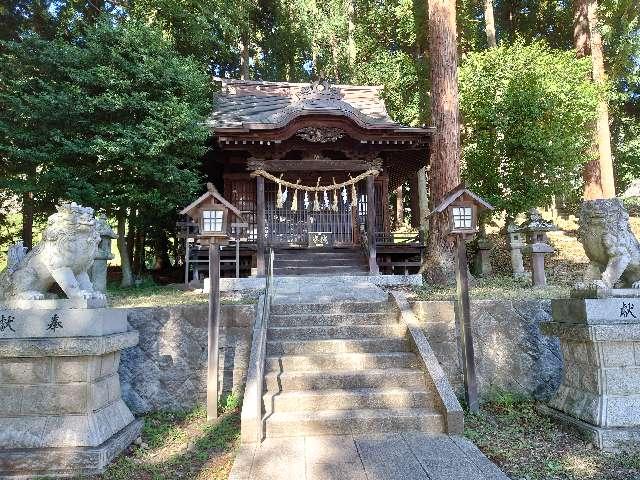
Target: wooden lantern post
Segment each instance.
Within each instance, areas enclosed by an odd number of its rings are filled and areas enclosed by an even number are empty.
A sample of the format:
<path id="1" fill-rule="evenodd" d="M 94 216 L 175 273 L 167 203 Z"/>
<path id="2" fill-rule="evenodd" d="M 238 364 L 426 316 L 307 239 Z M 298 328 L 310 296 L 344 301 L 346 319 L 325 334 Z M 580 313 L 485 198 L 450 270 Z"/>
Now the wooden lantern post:
<path id="1" fill-rule="evenodd" d="M 456 249 L 457 251 L 455 265 L 456 279 L 456 299 L 455 310 L 460 330 L 462 349 L 463 370 L 465 393 L 465 397 L 468 407 L 471 412 L 477 413 L 479 410 L 476 375 L 475 370 L 475 359 L 470 317 L 470 303 L 469 290 L 468 265 L 466 253 L 466 242 L 464 234 L 456 234 Z"/>
<path id="2" fill-rule="evenodd" d="M 219 355 L 218 351 L 219 335 L 220 313 L 220 245 L 212 241 L 209 243 L 209 287 L 208 324 L 208 353 L 207 376 L 207 421 L 211 421 L 217 419 L 218 403 L 218 363 Z"/>
<path id="3" fill-rule="evenodd" d="M 457 289 L 455 308 L 456 319 L 460 330 L 460 344 L 462 351 L 462 361 L 466 402 L 470 411 L 475 413 L 479 411 L 478 393 L 475 366 L 475 360 L 470 315 L 469 280 L 468 263 L 466 253 L 466 239 L 475 235 L 478 225 L 478 211 L 483 210 L 493 210 L 492 206 L 461 184 L 445 196 L 445 200 L 432 211 L 431 215 L 438 214 L 448 215 L 449 221 L 450 235 L 455 236 L 456 249 L 455 266 Z"/>
<path id="4" fill-rule="evenodd" d="M 208 335 L 207 392 L 207 420 L 211 421 L 217 419 L 218 403 L 218 376 L 220 312 L 220 245 L 227 245 L 230 237 L 230 226 L 240 227 L 246 225 L 239 210 L 220 195 L 212 183 L 207 183 L 207 192 L 183 209 L 180 214 L 189 216 L 193 222 L 183 224 L 189 226 L 194 225 L 197 229 L 191 236 L 209 247 L 209 299 L 207 323 Z M 231 212 L 243 222 L 237 223 L 231 223 L 229 218 Z M 238 255 L 236 246 L 236 263 Z M 188 269 L 185 276 L 186 282 L 188 273 Z M 186 260 L 188 266 L 188 254 Z M 236 265 L 236 275 L 238 270 Z"/>

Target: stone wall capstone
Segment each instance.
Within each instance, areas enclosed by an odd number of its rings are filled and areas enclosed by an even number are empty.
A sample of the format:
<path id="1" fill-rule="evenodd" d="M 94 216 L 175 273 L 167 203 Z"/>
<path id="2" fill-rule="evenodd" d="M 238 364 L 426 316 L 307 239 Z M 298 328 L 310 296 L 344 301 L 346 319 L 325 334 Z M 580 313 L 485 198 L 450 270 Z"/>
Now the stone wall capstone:
<path id="1" fill-rule="evenodd" d="M 138 331 L 140 340 L 138 345 L 123 352 L 119 370 L 122 386 L 122 397 L 133 412 L 137 414 L 161 410 L 184 410 L 206 402 L 207 338 L 207 304 L 164 307 L 134 308 L 129 309 L 128 320 L 131 328 Z M 220 358 L 219 390 L 222 396 L 232 392 L 242 395 L 244 387 L 249 357 L 253 324 L 255 317 L 255 305 L 221 305 L 221 328 L 219 344 Z"/>
<path id="2" fill-rule="evenodd" d="M 479 392 L 485 398 L 497 390 L 518 393 L 540 399 L 548 399 L 558 388 L 561 381 L 563 364 L 557 337 L 547 337 L 540 332 L 540 322 L 551 321 L 551 300 L 500 301 L 488 300 L 476 300 L 471 302 L 471 319 Z M 425 334 L 457 393 L 462 394 L 463 384 L 458 345 L 459 335 L 455 320 L 454 305 L 453 301 L 417 301 L 412 303 L 414 312 L 422 324 Z"/>

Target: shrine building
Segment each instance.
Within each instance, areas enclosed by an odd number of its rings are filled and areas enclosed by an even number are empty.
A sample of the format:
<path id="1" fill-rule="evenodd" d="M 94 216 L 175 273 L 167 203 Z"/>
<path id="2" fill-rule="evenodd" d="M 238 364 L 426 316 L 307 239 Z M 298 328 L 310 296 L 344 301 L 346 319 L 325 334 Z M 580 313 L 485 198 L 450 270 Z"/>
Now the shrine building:
<path id="1" fill-rule="evenodd" d="M 205 173 L 225 199 L 242 212 L 246 227 L 236 235 L 239 248 L 229 246 L 223 249 L 223 259 L 239 251 L 241 276 L 264 275 L 266 252 L 272 247 L 275 252 L 275 275 L 370 274 L 416 273 L 422 256 L 423 242 L 418 234 L 392 234 L 388 193 L 406 182 L 415 183 L 417 171 L 427 164 L 433 129 L 408 127 L 392 121 L 388 115 L 378 86 L 331 85 L 324 80 L 309 84 L 222 79 L 220 92 L 216 95 L 213 114 L 206 120 L 211 132 L 210 147 L 204 159 Z M 223 275 L 231 276 L 235 266 L 223 270 Z"/>

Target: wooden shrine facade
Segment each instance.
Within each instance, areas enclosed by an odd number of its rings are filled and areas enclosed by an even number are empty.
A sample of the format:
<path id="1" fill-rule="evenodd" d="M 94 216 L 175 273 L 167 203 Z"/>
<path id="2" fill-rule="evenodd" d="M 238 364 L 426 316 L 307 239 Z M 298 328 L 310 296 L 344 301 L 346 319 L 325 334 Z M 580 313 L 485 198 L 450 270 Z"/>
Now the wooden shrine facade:
<path id="1" fill-rule="evenodd" d="M 388 193 L 414 176 L 427 162 L 432 129 L 401 126 L 389 119 L 380 95 L 381 87 L 351 86 L 332 86 L 326 81 L 304 84 L 227 80 L 221 80 L 221 91 L 216 98 L 216 109 L 208 121 L 212 132 L 211 147 L 205 158 L 205 168 L 209 181 L 213 182 L 227 200 L 241 211 L 248 228 L 245 236 L 250 249 L 254 248 L 258 276 L 264 273 L 264 254 L 268 246 L 304 248 L 317 245 L 314 235 L 320 233 L 326 245 L 335 248 L 364 248 L 369 258 L 370 272 L 376 272 L 380 261 L 376 246 L 391 233 Z M 367 174 L 355 184 L 324 191 L 306 191 L 301 187 L 328 188 Z M 298 189 L 291 188 L 291 184 L 302 186 Z"/>

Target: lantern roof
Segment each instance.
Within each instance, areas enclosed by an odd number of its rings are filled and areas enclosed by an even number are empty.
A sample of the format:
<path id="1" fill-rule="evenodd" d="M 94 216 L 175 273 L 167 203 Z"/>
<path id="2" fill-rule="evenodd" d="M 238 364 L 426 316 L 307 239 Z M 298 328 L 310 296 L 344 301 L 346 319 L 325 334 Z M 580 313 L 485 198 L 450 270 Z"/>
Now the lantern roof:
<path id="1" fill-rule="evenodd" d="M 240 218 L 242 218 L 242 212 L 236 207 L 229 202 L 220 194 L 212 183 L 207 183 L 207 192 L 206 192 L 189 205 L 180 211 L 180 215 L 189 215 L 195 209 L 199 207 L 202 203 L 211 198 L 213 198 L 230 210 Z"/>
<path id="2" fill-rule="evenodd" d="M 437 213 L 441 213 L 456 200 L 465 195 L 471 198 L 481 209 L 494 210 L 494 207 L 486 201 L 470 190 L 467 187 L 464 183 L 462 183 L 448 193 L 446 195 L 442 202 L 432 211 L 430 215 Z"/>

